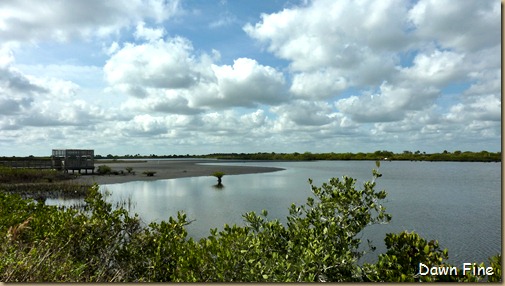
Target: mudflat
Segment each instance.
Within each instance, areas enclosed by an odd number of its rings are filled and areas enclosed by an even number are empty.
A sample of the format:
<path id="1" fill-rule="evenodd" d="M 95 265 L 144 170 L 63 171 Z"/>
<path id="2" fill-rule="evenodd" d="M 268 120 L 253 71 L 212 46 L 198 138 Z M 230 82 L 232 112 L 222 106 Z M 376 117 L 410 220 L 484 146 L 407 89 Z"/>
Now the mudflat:
<path id="1" fill-rule="evenodd" d="M 133 181 L 147 181 L 165 179 L 181 178 L 186 177 L 211 176 L 215 172 L 223 172 L 227 175 L 273 172 L 283 170 L 282 168 L 245 166 L 208 165 L 203 163 L 229 163 L 238 161 L 222 160 L 201 160 L 193 159 L 191 160 L 146 160 L 148 161 L 139 160 L 111 162 L 102 162 L 99 160 L 95 161 L 95 168 L 101 165 L 106 165 L 112 168 L 113 171 L 123 171 L 123 174 L 116 175 L 112 174 L 108 175 L 88 174 L 83 174 L 75 179 L 76 181 L 91 184 L 95 183 L 100 184 L 111 184 L 128 182 Z M 148 176 L 142 172 L 148 171 L 157 172 L 152 176 Z M 126 170 L 127 166 L 134 169 L 129 174 Z"/>

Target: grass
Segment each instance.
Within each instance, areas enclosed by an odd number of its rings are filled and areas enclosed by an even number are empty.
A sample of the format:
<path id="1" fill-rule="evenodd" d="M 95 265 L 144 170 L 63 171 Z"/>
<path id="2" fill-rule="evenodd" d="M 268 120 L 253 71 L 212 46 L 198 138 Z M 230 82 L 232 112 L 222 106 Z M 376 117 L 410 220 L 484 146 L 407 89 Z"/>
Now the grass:
<path id="1" fill-rule="evenodd" d="M 71 181 L 76 175 L 66 174 L 55 170 L 41 169 L 15 168 L 0 166 L 0 191 L 12 194 L 18 194 L 25 198 L 35 198 L 40 199 L 64 197 L 65 198 L 81 198 L 86 196 L 90 185 L 81 184 Z"/>

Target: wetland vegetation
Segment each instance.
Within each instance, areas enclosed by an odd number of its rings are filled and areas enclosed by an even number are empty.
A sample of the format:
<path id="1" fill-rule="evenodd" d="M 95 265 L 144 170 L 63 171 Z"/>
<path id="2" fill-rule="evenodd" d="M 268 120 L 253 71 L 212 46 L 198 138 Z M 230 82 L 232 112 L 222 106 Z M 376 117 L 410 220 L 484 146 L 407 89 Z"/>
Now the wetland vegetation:
<path id="1" fill-rule="evenodd" d="M 25 198 L 32 198 L 43 201 L 47 198 L 84 198 L 89 191 L 90 185 L 82 184 L 72 181 L 77 175 L 64 173 L 59 171 L 48 169 L 20 168 L 16 168 L 0 166 L 0 192 L 11 194 L 18 194 Z"/>
<path id="2" fill-rule="evenodd" d="M 258 214 L 251 212 L 243 214 L 245 226 L 225 225 L 222 231 L 212 229 L 209 236 L 196 241 L 187 235 L 186 226 L 191 223 L 182 212 L 166 221 L 144 224 L 124 207 L 113 207 L 95 185 L 90 188 L 83 209 L 61 208 L 22 198 L 18 195 L 0 192 L 0 281 L 7 282 L 157 282 L 163 281 L 190 282 L 232 281 L 275 282 L 314 281 L 343 282 L 378 282 L 451 281 L 470 282 L 486 280 L 496 282 L 501 281 L 501 255 L 492 256 L 485 266 L 491 267 L 493 275 L 483 277 L 457 271 L 458 275 L 419 275 L 419 263 L 433 267 L 452 267 L 447 262 L 449 251 L 441 247 L 437 241 L 426 239 L 413 232 L 392 233 L 385 236 L 387 251 L 378 255 L 375 263 L 358 263 L 365 253 L 374 251 L 374 244 L 359 234 L 368 226 L 384 224 L 392 219 L 382 204 L 387 196 L 386 190 L 377 191 L 375 182 L 382 174 L 373 169 L 373 179 L 358 187 L 355 179 L 346 176 L 332 179 L 318 187 L 309 180 L 312 195 L 301 205 L 291 204 L 286 225 L 275 219 L 269 219 L 267 210 Z M 12 182 L 19 175 L 12 173 Z"/>

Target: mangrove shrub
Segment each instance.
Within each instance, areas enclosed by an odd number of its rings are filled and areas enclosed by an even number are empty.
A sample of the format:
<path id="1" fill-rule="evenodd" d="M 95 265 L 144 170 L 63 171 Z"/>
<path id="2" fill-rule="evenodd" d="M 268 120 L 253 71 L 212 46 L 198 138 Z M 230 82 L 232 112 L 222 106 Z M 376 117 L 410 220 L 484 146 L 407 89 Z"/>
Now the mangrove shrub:
<path id="1" fill-rule="evenodd" d="M 418 262 L 430 265 L 447 265 L 448 251 L 441 249 L 436 241 L 428 241 L 413 233 L 388 234 L 386 238 L 387 252 L 379 255 L 377 263 L 357 263 L 363 254 L 375 250 L 370 241 L 365 248 L 360 234 L 369 225 L 387 223 L 391 218 L 382 204 L 387 195 L 385 191 L 375 191 L 375 179 L 381 176 L 374 169 L 373 180 L 358 188 L 355 179 L 349 177 L 333 178 L 319 187 L 309 181 L 312 194 L 303 205 L 291 204 L 285 225 L 276 219 L 268 219 L 268 211 L 244 213 L 244 225 L 224 225 L 223 230 L 211 229 L 208 237 L 195 241 L 187 235 L 186 227 L 190 222 L 182 211 L 165 221 L 143 224 L 136 215 L 131 215 L 121 206 L 114 208 L 101 194 L 97 185 L 91 186 L 84 209 L 58 208 L 0 192 L 0 280 L 4 282 L 212 282 L 284 282 L 327 281 L 332 282 L 399 281 L 476 281 L 480 278 L 471 275 L 450 277 L 436 276 L 418 276 Z M 501 255 L 490 259 L 495 275 L 487 278 L 491 281 L 501 281 Z"/>

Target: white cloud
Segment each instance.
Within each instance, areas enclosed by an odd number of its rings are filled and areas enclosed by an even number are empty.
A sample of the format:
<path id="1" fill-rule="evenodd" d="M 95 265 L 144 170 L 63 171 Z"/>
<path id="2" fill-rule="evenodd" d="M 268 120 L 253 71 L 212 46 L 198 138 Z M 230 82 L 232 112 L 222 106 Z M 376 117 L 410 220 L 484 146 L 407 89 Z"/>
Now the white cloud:
<path id="1" fill-rule="evenodd" d="M 152 112 L 176 114 L 196 114 L 203 111 L 200 109 L 191 107 L 187 98 L 182 95 L 186 93 L 175 90 L 149 90 L 150 96 L 142 99 L 136 98 L 130 98 L 121 105 L 122 109 L 131 112 L 129 113 L 144 112 Z"/>
<path id="2" fill-rule="evenodd" d="M 141 145 L 144 153 L 180 153 L 281 151 L 363 151 L 383 149 L 405 150 L 414 149 L 433 150 L 472 147 L 472 141 L 482 149 L 495 148 L 500 142 L 501 86 L 499 3 L 468 0 L 454 5 L 446 1 L 423 0 L 415 1 L 388 0 L 372 2 L 345 0 L 315 0 L 284 3 L 283 10 L 261 16 L 261 21 L 243 26 L 243 31 L 266 49 L 262 52 L 232 29 L 214 29 L 242 21 L 249 21 L 255 17 L 231 6 L 214 14 L 204 14 L 209 4 L 184 3 L 188 12 L 180 12 L 179 1 L 151 0 L 134 0 L 125 5 L 120 0 L 83 2 L 6 0 L 0 3 L 0 122 L 0 150 L 13 150 L 27 145 L 47 149 L 47 144 L 74 147 L 78 145 L 120 154 L 122 149 L 134 154 Z M 215 33 L 228 33 L 225 40 Z"/>
<path id="3" fill-rule="evenodd" d="M 430 88 L 424 88 L 420 86 L 405 86 L 407 87 L 395 86 L 384 82 L 380 87 L 378 93 L 366 93 L 359 96 L 354 95 L 348 98 L 338 100 L 335 104 L 338 109 L 342 112 L 350 115 L 352 119 L 358 122 L 380 122 L 397 121 L 402 119 L 408 110 L 421 110 L 429 106 L 439 94 L 437 90 Z"/>
<path id="4" fill-rule="evenodd" d="M 163 37 L 164 33 L 165 35 L 165 30 L 162 28 L 155 29 L 151 28 L 146 28 L 144 22 L 140 22 L 136 27 L 136 31 L 135 31 L 134 35 L 136 39 L 142 39 L 146 40 L 150 42 L 158 40 Z"/>
<path id="5" fill-rule="evenodd" d="M 78 37 L 84 38 L 107 36 L 118 32 L 123 28 L 147 18 L 159 22 L 166 20 L 177 12 L 179 1 L 175 0 L 166 1 L 162 0 L 137 0 L 129 1 L 127 5 L 122 1 L 115 0 L 107 1 L 94 0 L 86 1 L 63 1 L 49 0 L 45 1 L 13 0 L 0 1 L 0 38 L 7 42 L 42 41 L 52 39 L 59 41 L 68 41 Z"/>
<path id="6" fill-rule="evenodd" d="M 225 27 L 234 24 L 236 21 L 237 23 L 237 18 L 233 15 L 228 12 L 220 14 L 218 20 L 214 21 L 209 24 L 209 27 L 213 29 Z"/>
<path id="7" fill-rule="evenodd" d="M 485 96 L 474 97 L 467 100 L 465 104 L 459 103 L 451 107 L 449 112 L 446 117 L 449 120 L 455 122 L 467 122 L 472 120 L 487 121 L 501 121 L 501 101 L 499 97 L 494 95 L 487 95 Z"/>
<path id="8" fill-rule="evenodd" d="M 246 114 L 245 114 L 240 117 L 240 121 L 245 125 L 251 125 L 255 127 L 259 127 L 263 126 L 266 122 L 267 121 L 267 117 L 264 111 L 264 110 L 259 109 L 252 113 Z"/>
<path id="9" fill-rule="evenodd" d="M 321 70 L 310 73 L 299 73 L 295 74 L 292 83 L 290 90 L 291 92 L 299 97 L 314 99 L 321 99 L 330 98 L 338 95 L 347 88 L 347 81 L 345 77 L 339 75 L 337 71 L 331 69 L 329 70 Z"/>
<path id="10" fill-rule="evenodd" d="M 78 97 L 81 87 L 76 83 L 56 77 L 45 77 L 38 75 L 26 74 L 14 66 L 15 62 L 13 58 L 0 67 L 0 127 L 10 130 L 21 130 L 31 127 L 65 126 L 85 126 L 96 123 L 109 117 L 103 109 Z M 60 70 L 55 66 L 43 68 L 42 66 L 23 66 L 23 68 L 32 71 L 45 70 L 48 75 L 52 73 L 57 75 Z M 69 67 L 60 67 L 68 71 Z"/>
<path id="11" fill-rule="evenodd" d="M 321 102 L 317 102 L 298 100 L 288 104 L 277 107 L 273 107 L 272 111 L 276 113 L 281 117 L 293 122 L 297 125 L 306 126 L 319 126 L 328 124 L 333 121 L 335 116 L 332 112 L 333 112 L 332 108 L 329 104 Z"/>
<path id="12" fill-rule="evenodd" d="M 13 63 L 14 63 L 14 56 L 12 51 L 12 47 L 8 46 L 10 45 L 0 45 L 0 68 L 4 69 L 8 67 Z"/>
<path id="13" fill-rule="evenodd" d="M 219 56 L 213 51 L 212 57 L 206 54 L 196 55 L 192 45 L 187 39 L 178 37 L 139 44 L 128 43 L 109 58 L 104 68 L 104 73 L 109 84 L 119 91 L 138 98 L 145 98 L 152 97 L 157 99 L 146 101 L 159 107 L 157 111 L 170 110 L 169 106 L 177 100 L 179 107 L 181 103 L 188 107 L 184 107 L 183 113 L 192 112 L 188 108 L 213 107 L 231 107 L 236 106 L 253 107 L 259 104 L 276 104 L 285 100 L 287 95 L 283 74 L 271 67 L 261 65 L 254 60 L 246 58 L 237 58 L 232 66 L 226 65 L 216 65 L 212 62 Z"/>
<path id="14" fill-rule="evenodd" d="M 233 66 L 225 65 L 221 66 L 213 65 L 212 68 L 216 76 L 219 93 L 217 97 L 207 98 L 202 103 L 206 105 L 217 106 L 239 106 L 252 107 L 261 104 L 277 104 L 286 100 L 285 80 L 283 74 L 271 67 L 258 64 L 255 60 L 244 58 L 235 59 Z"/>
<path id="15" fill-rule="evenodd" d="M 0 66 L 0 119 L 4 122 L 10 122 L 5 125 L 12 126 L 17 125 L 10 116 L 25 112 L 31 108 L 31 106 L 35 99 L 35 95 L 39 95 L 48 92 L 45 88 L 35 83 L 22 73 L 10 65 L 15 61 L 9 51 L 5 50 L 0 55 L 0 59 L 3 59 L 3 65 Z"/>
<path id="16" fill-rule="evenodd" d="M 429 55 L 422 53 L 417 54 L 413 61 L 413 66 L 407 68 L 401 69 L 402 75 L 406 77 L 406 80 L 427 84 L 439 87 L 441 87 L 455 81 L 462 81 L 466 79 L 464 74 L 468 73 L 467 68 L 470 68 L 464 63 L 465 59 L 464 55 L 453 52 L 436 50 L 429 54 Z"/>
<path id="17" fill-rule="evenodd" d="M 177 36 L 166 41 L 161 39 L 153 42 L 138 44 L 127 43 L 108 60 L 104 67 L 105 76 L 109 84 L 130 95 L 141 98 L 146 97 L 148 88 L 171 88 L 175 89 L 184 88 L 188 88 L 197 83 L 205 71 L 201 67 L 202 58 L 199 59 L 192 55 L 193 48 L 190 42 L 186 39 Z"/>
<path id="18" fill-rule="evenodd" d="M 446 48 L 454 49 L 462 51 L 476 51 L 480 49 L 499 44 L 500 34 L 500 26 L 496 24 L 499 23 L 501 18 L 501 5 L 499 1 L 491 1 L 469 0 L 458 2 L 456 6 L 454 2 L 447 0 L 420 0 L 415 5 L 408 13 L 409 20 L 415 25 L 416 33 L 420 41 L 427 42 L 434 41 Z"/>
<path id="19" fill-rule="evenodd" d="M 148 134 L 152 135 L 156 135 L 167 132 L 167 125 L 163 117 L 155 117 L 148 114 L 141 114 L 143 115 L 138 115 L 134 117 L 131 121 L 132 125 L 131 126 L 132 128 L 128 130 L 130 135 L 135 135 L 135 134 L 144 136 Z"/>
<path id="20" fill-rule="evenodd" d="M 291 67 L 295 70 L 303 70 L 318 69 L 321 65 L 350 70 L 364 62 L 363 66 L 367 66 L 367 55 L 372 51 L 372 55 L 380 54 L 392 49 L 401 49 L 406 43 L 405 27 L 406 13 L 405 5 L 400 1 L 381 1 L 374 3 L 368 3 L 360 1 L 337 1 L 324 0 L 320 1 L 312 1 L 309 6 L 283 10 L 277 13 L 262 15 L 262 21 L 254 25 L 248 24 L 243 29 L 252 37 L 268 45 L 268 50 L 280 57 L 291 61 Z M 368 56 L 373 62 L 373 57 Z"/>

